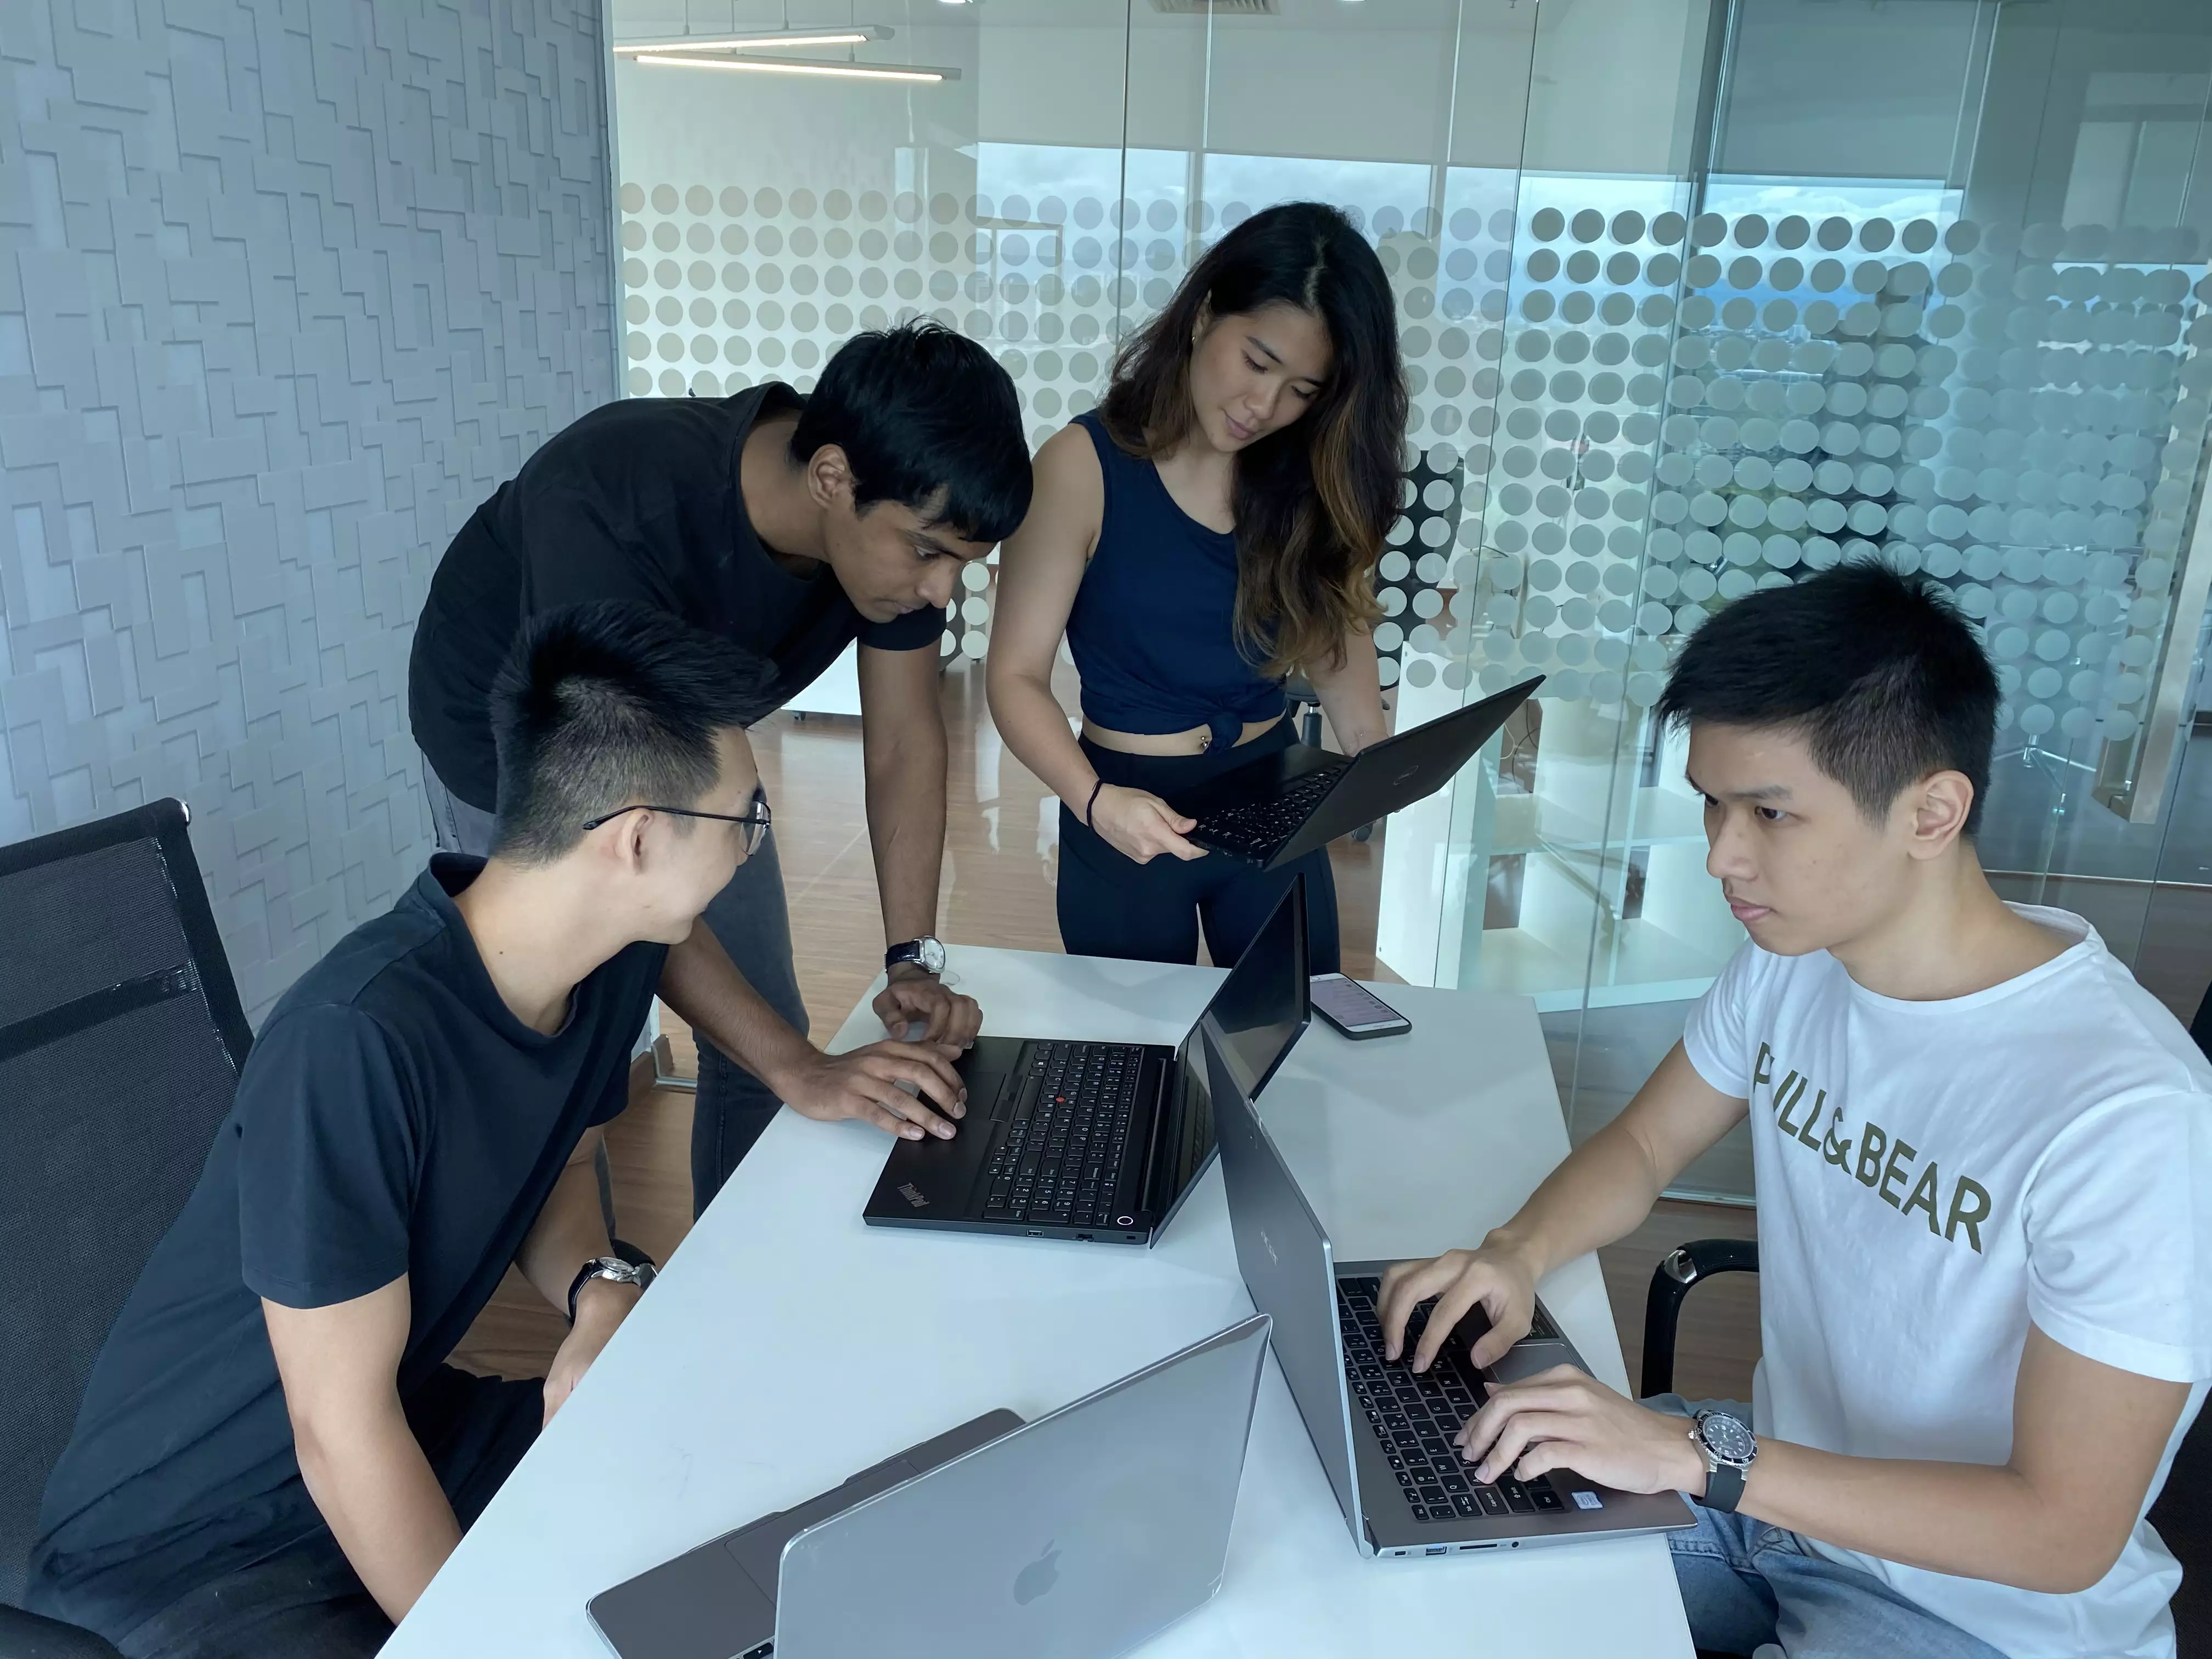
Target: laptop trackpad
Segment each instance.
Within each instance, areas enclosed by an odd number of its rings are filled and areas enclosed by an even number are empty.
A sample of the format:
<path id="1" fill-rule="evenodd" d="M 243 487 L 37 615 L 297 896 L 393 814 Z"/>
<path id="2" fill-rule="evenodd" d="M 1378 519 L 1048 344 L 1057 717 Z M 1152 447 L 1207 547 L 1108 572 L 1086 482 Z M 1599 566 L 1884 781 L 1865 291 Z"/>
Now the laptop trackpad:
<path id="1" fill-rule="evenodd" d="M 1514 1346 L 1498 1361 L 1486 1369 L 1486 1376 L 1496 1383 L 1504 1384 L 1522 1382 L 1558 1365 L 1576 1364 L 1575 1351 L 1565 1341 L 1536 1340 L 1524 1340 Z"/>
<path id="2" fill-rule="evenodd" d="M 772 1606 L 778 1590 L 781 1553 L 787 1541 L 801 1531 L 841 1513 L 864 1499 L 914 1477 L 921 1471 L 902 1455 L 874 1467 L 834 1490 L 790 1510 L 775 1514 L 725 1540 L 725 1547 Z"/>

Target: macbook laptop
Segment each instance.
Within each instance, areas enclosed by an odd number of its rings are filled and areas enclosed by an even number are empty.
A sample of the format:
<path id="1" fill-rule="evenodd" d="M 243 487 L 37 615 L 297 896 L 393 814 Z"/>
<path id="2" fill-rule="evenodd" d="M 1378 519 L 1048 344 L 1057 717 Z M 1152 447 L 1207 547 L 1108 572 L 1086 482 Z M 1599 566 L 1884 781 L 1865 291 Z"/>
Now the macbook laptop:
<path id="1" fill-rule="evenodd" d="M 587 1609 L 594 1626 L 620 1659 L 833 1659 L 897 1655 L 903 1659 L 1115 1659 L 1208 1600 L 1220 1586 L 1268 1326 L 1258 1315 L 1029 1425 L 1001 1410 L 908 1450 L 799 1508 L 769 1516 L 594 1597 Z"/>
<path id="2" fill-rule="evenodd" d="M 1275 869 L 1442 788 L 1543 681 L 1541 676 L 1374 744 L 1351 757 L 1300 742 L 1237 768 L 1171 799 L 1175 810 L 1199 821 L 1188 840 L 1263 869 Z"/>
<path id="3" fill-rule="evenodd" d="M 1132 1244 L 1155 1241 L 1212 1158 L 1215 1140 L 1205 1069 L 1194 1044 L 1198 1029 L 1213 1030 L 1248 1090 L 1259 1092 L 1310 1020 L 1305 901 L 1302 880 L 1293 882 L 1179 1047 L 980 1036 L 957 1066 L 969 1090 L 967 1114 L 956 1137 L 896 1141 L 863 1215 L 871 1225 L 927 1227 Z"/>
<path id="4" fill-rule="evenodd" d="M 1366 1555 L 1431 1556 L 1692 1526 L 1695 1517 L 1680 1493 L 1638 1494 L 1618 1491 L 1562 1469 L 1528 1481 L 1476 1482 L 1451 1439 L 1486 1397 L 1490 1384 L 1522 1380 L 1561 1363 L 1589 1369 L 1540 1302 L 1531 1334 L 1480 1373 L 1468 1363 L 1468 1346 L 1486 1328 L 1479 1308 L 1452 1334 L 1427 1373 L 1415 1374 L 1407 1362 L 1386 1363 L 1376 1309 L 1385 1262 L 1336 1262 L 1329 1239 L 1226 1062 L 1206 1043 L 1227 1198 L 1240 1269 L 1256 1307 L 1273 1316 L 1274 1352 L 1358 1548 Z M 1406 1352 L 1410 1354 L 1432 1304 L 1421 1304 L 1409 1324 Z"/>

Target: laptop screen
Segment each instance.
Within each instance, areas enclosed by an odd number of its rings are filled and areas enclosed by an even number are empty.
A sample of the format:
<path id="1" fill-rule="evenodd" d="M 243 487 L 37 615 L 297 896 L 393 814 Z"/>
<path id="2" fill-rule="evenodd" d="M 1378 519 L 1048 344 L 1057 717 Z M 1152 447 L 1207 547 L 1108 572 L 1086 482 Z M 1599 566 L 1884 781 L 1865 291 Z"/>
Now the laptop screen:
<path id="1" fill-rule="evenodd" d="M 1303 878 L 1295 881 L 1243 952 L 1178 1050 L 1158 1174 L 1152 1187 L 1163 1225 L 1212 1160 L 1216 1145 L 1206 1065 L 1198 1047 L 1200 1030 L 1207 1030 L 1227 1055 L 1242 1087 L 1255 1095 L 1273 1073 L 1310 1020 L 1310 995 L 1304 887 Z"/>
<path id="2" fill-rule="evenodd" d="M 1310 981 L 1308 968 L 1304 885 L 1303 878 L 1294 882 L 1228 975 L 1202 1015 L 1200 1024 L 1209 1027 L 1248 1094 L 1257 1097 L 1309 1018 Z M 1203 1067 L 1187 1037 L 1183 1052 L 1184 1069 L 1202 1073 Z"/>

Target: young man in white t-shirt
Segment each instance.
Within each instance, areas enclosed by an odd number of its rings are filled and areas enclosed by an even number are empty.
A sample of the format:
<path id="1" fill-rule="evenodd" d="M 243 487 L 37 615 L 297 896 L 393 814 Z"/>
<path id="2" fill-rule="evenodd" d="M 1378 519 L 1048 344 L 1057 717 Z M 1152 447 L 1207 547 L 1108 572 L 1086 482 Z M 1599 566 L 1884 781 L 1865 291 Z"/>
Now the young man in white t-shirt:
<path id="1" fill-rule="evenodd" d="M 1391 1270 L 1381 1311 L 1394 1352 L 1414 1305 L 1440 1297 L 1412 1362 L 1419 1368 L 1474 1304 L 1491 1321 L 1473 1356 L 1485 1364 L 1528 1329 L 1536 1284 L 1554 1267 L 1632 1231 L 1682 1169 L 1748 1115 L 1758 1180 L 1763 1353 L 1749 1424 L 1735 1407 L 1686 1421 L 1679 1398 L 1637 1404 L 1568 1367 L 1495 1391 L 1460 1436 L 1480 1480 L 1565 1468 L 1630 1491 L 1681 1490 L 1698 1502 L 1698 1526 L 1670 1540 L 1693 1638 L 1701 1648 L 1791 1659 L 1894 1653 L 1921 1659 L 2172 1655 L 2176 1565 L 2144 1516 L 2212 1376 L 2212 1066 L 2079 916 L 2000 901 L 1982 872 L 1972 840 L 1987 786 L 2000 690 L 1973 632 L 1934 586 L 1854 564 L 1737 601 L 1706 623 L 1685 648 L 1659 712 L 1689 726 L 1688 779 L 1705 797 L 1710 867 L 1749 935 L 1644 1089 L 1478 1247 Z"/>

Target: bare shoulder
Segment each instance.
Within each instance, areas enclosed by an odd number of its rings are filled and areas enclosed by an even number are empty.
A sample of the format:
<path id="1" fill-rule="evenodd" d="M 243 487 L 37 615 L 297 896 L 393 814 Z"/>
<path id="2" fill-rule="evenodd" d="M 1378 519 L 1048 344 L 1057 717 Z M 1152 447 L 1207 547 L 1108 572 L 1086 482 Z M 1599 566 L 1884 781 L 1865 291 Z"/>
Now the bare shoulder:
<path id="1" fill-rule="evenodd" d="M 1104 477 L 1087 430 L 1073 422 L 1051 437 L 1037 453 L 1033 464 L 1034 488 L 1029 516 L 1009 544 L 1024 549 L 1041 545 L 1061 552 L 1079 546 L 1085 557 L 1094 545 L 1103 519 Z"/>
<path id="2" fill-rule="evenodd" d="M 1086 428 L 1073 422 L 1054 434 L 1037 453 L 1033 465 L 1038 484 L 1085 490 L 1092 496 L 1103 498 L 1103 474 L 1092 440 Z"/>

